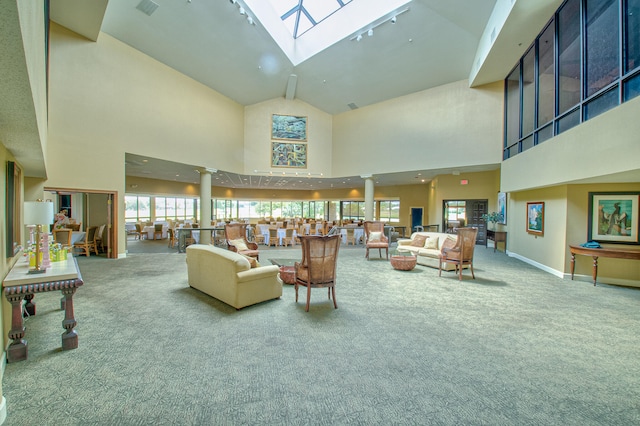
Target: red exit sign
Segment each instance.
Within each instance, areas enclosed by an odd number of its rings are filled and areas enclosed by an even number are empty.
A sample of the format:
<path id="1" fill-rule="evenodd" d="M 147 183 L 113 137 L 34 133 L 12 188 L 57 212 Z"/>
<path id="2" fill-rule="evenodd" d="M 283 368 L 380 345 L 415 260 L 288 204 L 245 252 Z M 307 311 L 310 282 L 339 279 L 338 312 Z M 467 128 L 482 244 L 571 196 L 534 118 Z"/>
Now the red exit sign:
<path id="1" fill-rule="evenodd" d="M 460 182 L 461 185 L 466 185 L 470 182 L 466 179 L 461 179 Z"/>

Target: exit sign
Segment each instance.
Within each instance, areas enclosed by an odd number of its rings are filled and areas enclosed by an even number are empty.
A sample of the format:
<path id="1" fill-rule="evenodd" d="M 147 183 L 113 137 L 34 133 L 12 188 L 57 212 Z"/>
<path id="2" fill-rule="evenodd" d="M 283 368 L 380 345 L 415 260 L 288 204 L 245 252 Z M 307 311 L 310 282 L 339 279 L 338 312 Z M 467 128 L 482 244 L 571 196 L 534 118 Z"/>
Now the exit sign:
<path id="1" fill-rule="evenodd" d="M 470 182 L 466 179 L 461 179 L 460 182 L 461 185 L 466 185 Z"/>

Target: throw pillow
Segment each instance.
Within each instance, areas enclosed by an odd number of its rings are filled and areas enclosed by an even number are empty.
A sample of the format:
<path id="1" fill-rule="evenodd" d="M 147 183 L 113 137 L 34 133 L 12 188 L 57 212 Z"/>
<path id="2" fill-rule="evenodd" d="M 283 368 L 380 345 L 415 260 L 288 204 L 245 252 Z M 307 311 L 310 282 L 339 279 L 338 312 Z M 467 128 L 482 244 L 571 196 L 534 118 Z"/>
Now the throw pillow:
<path id="1" fill-rule="evenodd" d="M 244 251 L 249 249 L 243 239 L 236 239 L 235 240 L 231 240 L 230 239 L 229 244 L 233 246 L 238 250 L 236 251 Z"/>
<path id="2" fill-rule="evenodd" d="M 423 235 L 415 235 L 410 245 L 416 247 L 424 247 L 428 237 Z"/>
<path id="3" fill-rule="evenodd" d="M 429 237 L 425 245 L 425 248 L 428 249 L 433 249 L 437 250 L 438 249 L 439 237 Z"/>
<path id="4" fill-rule="evenodd" d="M 380 242 L 382 238 L 382 232 L 371 232 L 369 235 L 369 241 L 372 242 Z"/>

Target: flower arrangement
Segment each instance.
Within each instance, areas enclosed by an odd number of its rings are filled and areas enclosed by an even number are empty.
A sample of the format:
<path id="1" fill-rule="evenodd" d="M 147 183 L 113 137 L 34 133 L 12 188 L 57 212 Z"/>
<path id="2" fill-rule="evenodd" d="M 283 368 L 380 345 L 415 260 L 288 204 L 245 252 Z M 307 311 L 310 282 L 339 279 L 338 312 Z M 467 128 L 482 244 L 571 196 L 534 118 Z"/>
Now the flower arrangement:
<path id="1" fill-rule="evenodd" d="M 504 217 L 502 213 L 496 212 L 492 212 L 488 213 L 481 216 L 481 219 L 488 223 L 491 222 L 493 225 L 494 228 L 496 223 L 501 223 L 504 221 Z"/>

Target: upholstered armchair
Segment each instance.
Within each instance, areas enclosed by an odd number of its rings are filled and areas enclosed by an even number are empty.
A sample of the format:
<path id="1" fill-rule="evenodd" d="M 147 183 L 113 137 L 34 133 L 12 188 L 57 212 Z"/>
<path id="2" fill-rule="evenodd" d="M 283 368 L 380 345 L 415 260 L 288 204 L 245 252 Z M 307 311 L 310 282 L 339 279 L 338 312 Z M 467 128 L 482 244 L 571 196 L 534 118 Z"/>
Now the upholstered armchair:
<path id="1" fill-rule="evenodd" d="M 298 290 L 299 286 L 303 286 L 307 288 L 307 297 L 305 310 L 309 312 L 310 296 L 310 292 L 311 288 L 327 288 L 329 299 L 333 298 L 334 309 L 338 309 L 335 294 L 336 272 L 337 258 L 342 236 L 338 234 L 329 236 L 301 236 L 300 238 L 302 245 L 302 258 L 301 262 L 295 262 L 296 279 L 295 286 L 295 300 L 298 301 Z"/>
<path id="2" fill-rule="evenodd" d="M 439 276 L 441 276 L 442 267 L 443 263 L 447 263 L 455 265 L 456 271 L 458 274 L 459 280 L 462 280 L 462 270 L 466 265 L 470 269 L 473 279 L 475 279 L 473 268 L 473 261 L 474 249 L 476 244 L 477 228 L 457 228 L 457 232 L 458 238 L 455 246 L 451 248 L 443 247 L 440 259 Z"/>
<path id="3" fill-rule="evenodd" d="M 225 224 L 225 237 L 227 244 L 229 250 L 242 254 L 249 257 L 253 257 L 259 260 L 259 254 L 258 245 L 253 242 L 249 242 L 246 238 L 246 229 L 247 225 L 245 224 L 235 223 L 237 224 Z"/>
<path id="4" fill-rule="evenodd" d="M 381 253 L 381 249 L 384 248 L 386 252 L 386 257 L 388 260 L 388 253 L 389 243 L 387 238 L 384 234 L 384 222 L 376 221 L 364 221 L 365 242 L 366 252 L 365 256 L 369 261 L 369 252 L 370 248 L 378 248 L 380 257 L 382 257 Z"/>

